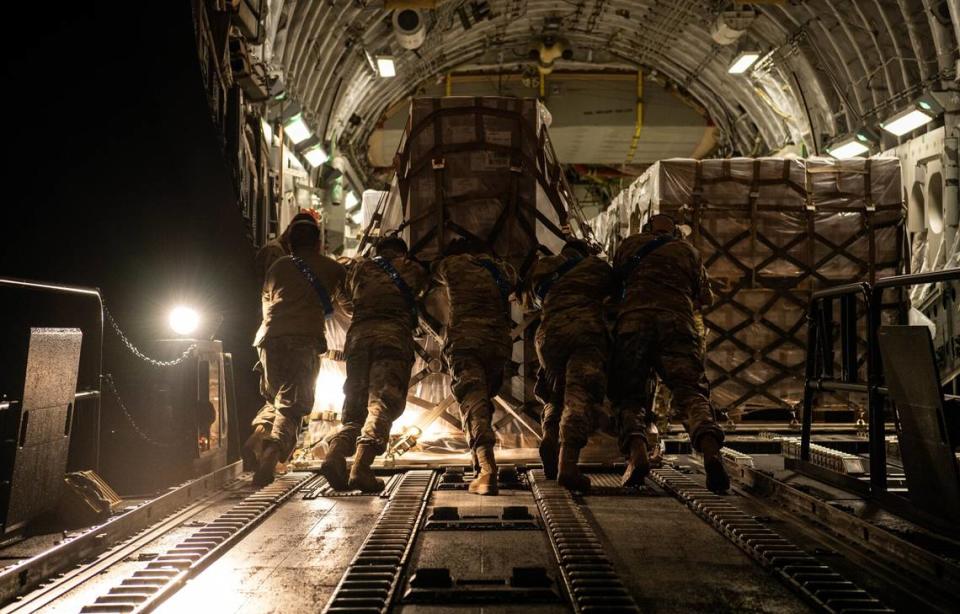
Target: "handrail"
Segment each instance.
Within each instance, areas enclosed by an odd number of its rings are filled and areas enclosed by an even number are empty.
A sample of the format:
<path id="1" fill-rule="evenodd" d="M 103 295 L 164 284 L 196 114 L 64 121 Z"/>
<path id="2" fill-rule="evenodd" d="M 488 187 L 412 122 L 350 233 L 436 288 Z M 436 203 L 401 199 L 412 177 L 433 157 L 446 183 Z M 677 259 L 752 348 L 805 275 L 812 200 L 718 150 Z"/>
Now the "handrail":
<path id="1" fill-rule="evenodd" d="M 819 391 L 842 391 L 863 393 L 867 395 L 870 465 L 870 496 L 878 498 L 887 496 L 885 426 L 884 409 L 888 391 L 886 387 L 877 340 L 883 308 L 882 297 L 884 290 L 922 284 L 960 280 L 960 267 L 936 271 L 893 276 L 880 279 L 873 284 L 860 282 L 824 289 L 813 293 L 808 309 L 808 338 L 803 406 L 800 460 L 810 462 L 813 400 Z M 842 338 L 841 359 L 845 366 L 843 375 L 838 379 L 833 376 L 832 304 L 834 300 L 841 300 L 840 322 L 842 334 L 849 338 Z M 867 317 L 866 382 L 856 381 L 857 343 L 855 333 L 858 319 L 863 316 Z M 862 298 L 866 312 L 858 312 L 852 302 L 858 297 Z M 817 363 L 822 354 L 827 364 Z"/>

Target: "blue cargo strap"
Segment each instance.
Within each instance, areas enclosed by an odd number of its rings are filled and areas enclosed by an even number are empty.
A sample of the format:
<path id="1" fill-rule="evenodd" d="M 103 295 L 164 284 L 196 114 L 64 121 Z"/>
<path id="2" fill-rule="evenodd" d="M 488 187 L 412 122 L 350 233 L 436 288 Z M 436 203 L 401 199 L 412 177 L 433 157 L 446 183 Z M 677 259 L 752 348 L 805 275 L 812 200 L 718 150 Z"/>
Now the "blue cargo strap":
<path id="1" fill-rule="evenodd" d="M 413 291 L 405 281 L 391 262 L 380 256 L 372 257 L 372 261 L 380 267 L 387 275 L 398 289 L 406 304 L 411 313 L 412 322 L 415 324 L 418 320 L 418 311 Z"/>
<path id="2" fill-rule="evenodd" d="M 643 259 L 661 247 L 676 240 L 676 237 L 666 234 L 661 234 L 651 241 L 645 244 L 617 271 L 621 286 L 621 298 L 625 296 L 627 278 Z"/>
<path id="3" fill-rule="evenodd" d="M 491 274 L 497 286 L 504 301 L 508 300 L 512 288 L 503 277 L 502 273 L 495 263 L 489 260 L 481 258 L 477 260 L 477 263 L 487 269 Z"/>
<path id="4" fill-rule="evenodd" d="M 562 277 L 584 260 L 579 255 L 568 259 L 562 264 L 552 273 L 535 286 L 534 293 L 538 301 L 542 304 L 553 285 Z"/>
<path id="5" fill-rule="evenodd" d="M 326 319 L 330 319 L 333 315 L 334 309 L 329 293 L 317 277 L 316 275 L 300 257 L 291 254 L 292 261 L 314 290 L 321 301 Z"/>

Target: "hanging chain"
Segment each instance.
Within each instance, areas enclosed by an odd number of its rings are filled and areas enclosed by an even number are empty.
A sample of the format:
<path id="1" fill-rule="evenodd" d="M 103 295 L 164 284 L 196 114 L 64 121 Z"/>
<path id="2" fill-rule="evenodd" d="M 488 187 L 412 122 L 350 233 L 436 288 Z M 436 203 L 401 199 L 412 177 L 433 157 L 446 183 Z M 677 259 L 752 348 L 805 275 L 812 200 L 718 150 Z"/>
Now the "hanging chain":
<path id="1" fill-rule="evenodd" d="M 123 332 L 114 318 L 104 304 L 103 311 L 114 332 L 131 353 L 142 360 L 156 367 L 172 367 L 180 364 L 189 357 L 198 348 L 197 344 L 190 345 L 178 358 L 166 361 L 154 359 L 142 353 L 128 338 Z"/>
<path id="2" fill-rule="evenodd" d="M 102 379 L 106 384 L 116 401 L 117 405 L 136 434 L 142 439 L 148 443 L 157 447 L 164 448 L 174 448 L 179 446 L 180 444 L 176 442 L 166 442 L 158 440 L 148 435 L 137 423 L 122 400 L 114 382 L 112 374 L 107 373 L 102 376 Z"/>

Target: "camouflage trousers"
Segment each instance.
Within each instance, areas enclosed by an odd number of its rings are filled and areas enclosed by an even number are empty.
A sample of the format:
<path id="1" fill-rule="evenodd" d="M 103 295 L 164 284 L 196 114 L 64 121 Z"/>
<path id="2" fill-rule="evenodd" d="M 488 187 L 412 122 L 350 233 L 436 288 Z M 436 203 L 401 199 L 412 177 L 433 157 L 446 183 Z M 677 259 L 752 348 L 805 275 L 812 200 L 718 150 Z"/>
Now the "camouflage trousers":
<path id="1" fill-rule="evenodd" d="M 541 326 L 536 335 L 536 348 L 541 367 L 537 389 L 544 406 L 541 422 L 544 433 L 554 430 L 558 431 L 561 443 L 579 448 L 585 446 L 589 437 L 596 429 L 599 409 L 603 402 L 607 381 L 606 369 L 608 352 L 606 334 L 602 329 L 592 331 L 587 327 L 580 327 L 578 331 L 552 331 Z"/>
<path id="2" fill-rule="evenodd" d="M 355 454 L 357 444 L 371 445 L 380 455 L 386 451 L 393 422 L 402 414 L 405 408 L 409 382 L 414 361 L 414 343 L 409 326 L 391 322 L 367 322 L 353 324 L 348 331 L 344 349 L 347 377 L 344 387 L 345 396 L 340 429 L 330 440 L 347 455 Z"/>
<path id="3" fill-rule="evenodd" d="M 494 411 L 492 398 L 497 395 L 503 383 L 505 366 L 510 359 L 511 347 L 508 339 L 489 343 L 485 345 L 473 344 L 469 347 L 462 347 L 449 343 L 445 347 L 444 352 L 452 377 L 451 387 L 454 395 L 459 404 L 463 428 L 469 447 L 474 451 L 481 446 L 494 445 L 497 440 L 491 423 Z"/>
<path id="4" fill-rule="evenodd" d="M 323 341 L 313 337 L 286 336 L 265 339 L 258 348 L 261 377 L 260 387 L 265 403 L 252 422 L 254 428 L 263 425 L 268 433 L 267 438 L 280 444 L 280 458 L 284 460 L 288 458 L 296 445 L 302 418 L 310 413 L 314 403 L 315 386 L 319 370 L 319 352 L 323 350 Z"/>
<path id="5" fill-rule="evenodd" d="M 649 411 L 648 382 L 655 372 L 672 393 L 674 410 L 689 434 L 694 448 L 698 450 L 701 438 L 708 434 L 723 442 L 723 432 L 717 423 L 713 407 L 709 400 L 709 385 L 706 379 L 701 342 L 694 323 L 688 318 L 667 311 L 643 310 L 628 313 L 621 317 L 615 329 L 609 393 L 617 419 L 621 448 L 625 453 L 629 451 L 629 441 L 633 436 L 644 436 L 647 422 L 645 414 Z"/>

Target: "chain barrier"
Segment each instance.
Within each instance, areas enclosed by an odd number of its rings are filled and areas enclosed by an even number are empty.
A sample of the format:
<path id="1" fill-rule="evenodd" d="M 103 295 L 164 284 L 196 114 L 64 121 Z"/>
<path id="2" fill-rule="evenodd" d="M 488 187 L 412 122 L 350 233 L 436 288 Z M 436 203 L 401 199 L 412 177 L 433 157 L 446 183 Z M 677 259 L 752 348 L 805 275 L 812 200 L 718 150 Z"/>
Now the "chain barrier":
<path id="1" fill-rule="evenodd" d="M 172 367 L 180 364 L 188 358 L 198 348 L 197 344 L 192 344 L 176 359 L 164 361 L 152 358 L 141 352 L 129 339 L 123 332 L 114 318 L 104 304 L 103 311 L 107 320 L 123 345 L 133 354 L 140 359 L 155 367 Z"/>
<path id="2" fill-rule="evenodd" d="M 158 440 L 150 436 L 140 427 L 122 400 L 114 382 L 112 374 L 105 373 L 102 378 L 116 401 L 117 405 L 136 434 L 146 442 L 157 447 L 164 448 L 174 448 L 179 446 L 180 444 L 176 442 L 167 442 Z"/>

